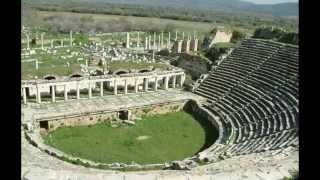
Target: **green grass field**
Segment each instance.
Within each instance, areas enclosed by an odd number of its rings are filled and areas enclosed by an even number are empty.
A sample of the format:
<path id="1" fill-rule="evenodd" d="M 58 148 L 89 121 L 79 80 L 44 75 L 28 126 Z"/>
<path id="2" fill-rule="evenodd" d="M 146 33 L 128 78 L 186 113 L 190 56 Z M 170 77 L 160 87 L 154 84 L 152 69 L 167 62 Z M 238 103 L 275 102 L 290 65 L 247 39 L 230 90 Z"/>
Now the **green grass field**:
<path id="1" fill-rule="evenodd" d="M 202 127 L 204 122 L 195 120 L 193 116 L 183 111 L 169 114 L 144 117 L 133 126 L 113 128 L 106 123 L 97 124 L 93 126 L 71 127 L 60 128 L 44 137 L 45 143 L 50 145 L 62 151 L 75 156 L 99 162 L 107 163 L 118 162 L 129 163 L 133 161 L 141 164 L 162 163 L 174 160 L 179 160 L 193 155 L 208 145 L 208 142 L 213 142 L 217 137 L 217 133 L 211 129 L 211 135 L 206 134 L 205 129 L 208 129 Z"/>

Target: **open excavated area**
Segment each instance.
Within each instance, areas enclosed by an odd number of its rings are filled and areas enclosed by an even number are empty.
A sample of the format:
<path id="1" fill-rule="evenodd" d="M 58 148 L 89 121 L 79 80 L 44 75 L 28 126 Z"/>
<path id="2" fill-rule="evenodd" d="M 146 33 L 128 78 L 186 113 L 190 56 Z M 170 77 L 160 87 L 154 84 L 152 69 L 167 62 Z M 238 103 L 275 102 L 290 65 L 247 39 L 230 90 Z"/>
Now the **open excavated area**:
<path id="1" fill-rule="evenodd" d="M 122 125 L 119 127 L 112 127 L 111 123 L 100 123 L 92 126 L 70 127 L 60 128 L 50 133 L 44 137 L 45 143 L 72 155 L 99 162 L 110 163 L 116 162 L 127 163 L 135 162 L 140 164 L 163 163 L 169 161 L 182 159 L 191 156 L 200 150 L 204 148 L 206 144 L 212 144 L 217 137 L 217 131 L 214 136 L 206 136 L 206 132 L 201 123 L 196 120 L 192 115 L 180 110 L 179 112 L 168 113 L 159 115 L 144 117 L 137 121 L 134 126 L 130 125 Z"/>

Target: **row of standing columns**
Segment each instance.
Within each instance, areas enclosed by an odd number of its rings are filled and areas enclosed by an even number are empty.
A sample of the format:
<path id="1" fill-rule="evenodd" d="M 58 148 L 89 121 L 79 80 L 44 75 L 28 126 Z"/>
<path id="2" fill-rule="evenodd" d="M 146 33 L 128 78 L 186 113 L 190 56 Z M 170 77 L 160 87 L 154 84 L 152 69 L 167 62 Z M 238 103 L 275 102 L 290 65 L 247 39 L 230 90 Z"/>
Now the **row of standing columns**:
<path id="1" fill-rule="evenodd" d="M 164 32 L 160 32 L 162 33 L 158 35 L 158 39 L 157 40 L 157 36 L 156 32 L 154 32 L 153 37 L 150 35 L 145 37 L 144 43 L 145 47 L 144 45 L 145 50 L 156 49 L 160 49 L 165 47 L 168 48 L 170 47 L 171 39 L 171 34 L 172 33 L 168 32 L 168 36 L 165 45 L 164 38 Z M 126 48 L 130 48 L 130 34 L 128 31 L 126 34 Z M 137 34 L 137 47 L 140 47 L 140 35 L 138 31 Z M 178 40 L 178 31 L 177 32 L 176 30 L 174 42 Z M 194 30 L 193 38 L 194 40 L 198 39 L 196 37 L 196 33 Z M 185 34 L 186 33 L 182 32 L 182 40 L 186 39 L 185 38 Z M 192 40 L 190 33 L 187 40 Z M 158 41 L 158 44 L 157 42 Z"/>
<path id="2" fill-rule="evenodd" d="M 51 100 L 52 102 L 56 102 L 56 86 L 58 85 L 53 85 L 49 86 L 51 89 Z M 41 92 L 39 84 L 37 84 L 36 87 L 36 99 L 37 103 L 41 103 Z M 148 92 L 149 90 L 149 79 L 152 79 L 150 78 L 144 78 L 143 87 L 143 91 Z M 169 80 L 170 76 L 164 76 L 164 81 L 163 88 L 164 90 L 168 90 L 169 84 Z M 103 83 L 106 82 L 113 82 L 111 81 L 102 81 L 98 82 L 100 86 L 100 97 L 104 96 L 104 88 Z M 27 105 L 27 97 L 26 88 L 28 87 L 23 87 L 22 89 L 23 103 Z M 88 99 L 92 98 L 92 82 L 88 81 Z M 114 81 L 113 79 L 114 87 L 114 95 L 118 95 L 118 81 L 116 78 Z M 68 99 L 68 93 L 67 84 L 64 84 L 64 100 L 67 101 Z M 128 94 L 128 80 L 124 78 L 124 94 Z M 139 88 L 138 79 L 135 79 L 134 88 L 134 92 L 137 93 L 139 92 Z M 158 89 L 158 83 L 159 77 L 152 77 L 155 78 L 155 81 L 153 89 L 155 91 L 159 90 Z M 78 82 L 76 90 L 76 99 L 80 99 L 80 86 Z M 173 75 L 175 76 L 172 76 L 172 88 L 176 88 L 176 76 L 178 75 Z M 183 74 L 178 76 L 180 76 L 181 77 L 179 86 L 182 87 L 184 82 L 185 75 Z"/>
<path id="3" fill-rule="evenodd" d="M 74 32 L 70 31 L 69 36 L 69 42 L 70 46 L 73 46 L 73 33 Z M 40 35 L 41 39 L 41 49 L 44 50 L 44 33 L 43 33 Z M 26 35 L 27 41 L 27 49 L 30 49 L 30 37 L 27 33 Z M 64 45 L 64 39 L 60 39 L 60 43 L 63 48 Z M 50 45 L 51 43 L 51 48 L 53 48 L 53 44 L 54 40 L 51 40 Z"/>

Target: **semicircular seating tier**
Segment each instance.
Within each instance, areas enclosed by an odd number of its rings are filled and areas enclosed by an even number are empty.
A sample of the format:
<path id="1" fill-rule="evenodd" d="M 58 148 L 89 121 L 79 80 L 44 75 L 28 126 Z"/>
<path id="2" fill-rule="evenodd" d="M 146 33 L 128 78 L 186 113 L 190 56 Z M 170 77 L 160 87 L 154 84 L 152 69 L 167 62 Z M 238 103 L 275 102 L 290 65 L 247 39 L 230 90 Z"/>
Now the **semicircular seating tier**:
<path id="1" fill-rule="evenodd" d="M 299 68 L 298 47 L 267 40 L 255 39 L 245 39 L 215 70 L 211 71 L 209 76 L 202 82 L 195 92 L 197 94 L 207 98 L 207 102 L 201 105 L 213 114 L 219 116 L 224 129 L 222 138 L 220 142 L 215 144 L 208 149 L 206 153 L 214 159 L 220 155 L 233 156 L 260 152 L 264 151 L 281 149 L 290 146 L 299 146 L 298 134 L 299 126 L 298 120 L 299 112 L 299 94 L 298 90 L 299 82 Z"/>

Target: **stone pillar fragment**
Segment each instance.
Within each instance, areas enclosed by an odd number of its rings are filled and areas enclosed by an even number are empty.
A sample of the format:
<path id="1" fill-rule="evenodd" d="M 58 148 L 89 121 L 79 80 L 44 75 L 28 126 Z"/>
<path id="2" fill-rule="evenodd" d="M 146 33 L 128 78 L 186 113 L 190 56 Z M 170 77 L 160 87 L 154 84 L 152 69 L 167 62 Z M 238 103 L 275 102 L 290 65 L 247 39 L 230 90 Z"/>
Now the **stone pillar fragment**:
<path id="1" fill-rule="evenodd" d="M 80 92 L 79 81 L 77 84 L 77 90 L 76 95 L 77 93 L 77 99 L 80 99 Z"/>
<path id="2" fill-rule="evenodd" d="M 169 76 L 165 76 L 164 89 L 167 90 L 168 88 Z"/>
<path id="3" fill-rule="evenodd" d="M 184 83 L 185 77 L 185 75 L 183 74 L 181 74 L 180 83 L 180 88 L 182 88 Z"/>
<path id="4" fill-rule="evenodd" d="M 174 75 L 173 78 L 172 84 L 172 88 L 175 88 L 176 86 L 176 75 Z"/>
<path id="5" fill-rule="evenodd" d="M 127 94 L 128 92 L 128 88 L 127 79 L 125 79 L 124 86 L 124 94 Z"/>
<path id="6" fill-rule="evenodd" d="M 148 85 L 149 81 L 148 83 L 148 78 L 145 78 L 144 81 L 144 91 L 146 91 L 147 93 L 148 89 Z"/>
<path id="7" fill-rule="evenodd" d="M 23 103 L 26 104 L 27 104 L 27 98 L 26 91 L 26 87 L 22 88 L 23 93 L 22 91 L 23 100 Z"/>
<path id="8" fill-rule="evenodd" d="M 52 103 L 53 102 L 55 102 L 55 85 L 52 85 L 51 88 Z"/>
<path id="9" fill-rule="evenodd" d="M 149 36 L 148 41 L 148 50 L 152 49 L 151 38 L 151 36 Z"/>
<path id="10" fill-rule="evenodd" d="M 36 94 L 37 103 L 41 103 L 41 94 L 40 89 L 38 83 L 36 86 L 37 96 Z"/>
<path id="11" fill-rule="evenodd" d="M 177 41 L 178 36 L 178 32 L 176 30 L 175 35 L 175 41 Z"/>
<path id="12" fill-rule="evenodd" d="M 92 97 L 92 90 L 91 83 L 92 82 L 88 81 L 88 98 L 91 99 Z"/>
<path id="13" fill-rule="evenodd" d="M 100 84 L 100 95 L 102 98 L 103 94 L 103 89 L 104 91 L 103 86 L 103 81 L 101 81 Z"/>
<path id="14" fill-rule="evenodd" d="M 137 47 L 140 47 L 140 39 L 139 32 L 137 32 Z"/>
<path id="15" fill-rule="evenodd" d="M 167 48 L 171 47 L 170 46 L 171 38 L 170 32 L 168 32 L 168 37 L 167 44 Z"/>
<path id="16" fill-rule="evenodd" d="M 182 45 L 183 41 L 181 40 L 179 40 L 177 44 L 178 48 L 177 46 L 177 53 L 181 53 L 182 51 Z"/>
<path id="17" fill-rule="evenodd" d="M 158 44 L 157 49 L 160 50 L 161 48 L 161 35 L 159 35 L 158 38 Z"/>
<path id="18" fill-rule="evenodd" d="M 135 93 L 138 93 L 138 79 L 135 79 Z"/>
<path id="19" fill-rule="evenodd" d="M 158 77 L 155 77 L 154 91 L 157 91 L 158 89 Z"/>
<path id="20" fill-rule="evenodd" d="M 148 50 L 148 37 L 145 37 L 145 50 Z"/>
<path id="21" fill-rule="evenodd" d="M 67 88 L 67 84 L 65 84 L 64 87 L 64 100 L 67 101 L 68 99 Z"/>
<path id="22" fill-rule="evenodd" d="M 156 33 L 154 31 L 153 44 L 153 49 L 156 49 Z"/>
<path id="23" fill-rule="evenodd" d="M 163 41 L 164 43 L 163 39 L 164 41 L 163 37 L 164 39 L 164 34 L 165 33 L 161 32 L 161 48 L 162 48 L 164 44 Z"/>
<path id="24" fill-rule="evenodd" d="M 117 79 L 115 79 L 114 82 L 114 95 L 117 95 Z"/>
<path id="25" fill-rule="evenodd" d="M 39 69 L 38 60 L 35 60 L 35 69 L 38 70 Z"/>
<path id="26" fill-rule="evenodd" d="M 72 29 L 70 32 L 70 46 L 74 45 L 73 44 Z"/>
<path id="27" fill-rule="evenodd" d="M 27 39 L 27 49 L 30 49 L 30 37 L 27 33 L 26 35 Z"/>
<path id="28" fill-rule="evenodd" d="M 186 47 L 185 52 L 188 53 L 190 52 L 190 41 L 189 38 L 186 42 Z"/>
<path id="29" fill-rule="evenodd" d="M 44 39 L 43 38 L 44 34 L 42 32 L 41 37 L 41 48 L 43 51 L 44 47 Z"/>
<path id="30" fill-rule="evenodd" d="M 126 48 L 130 48 L 130 36 L 128 31 L 126 34 Z"/>
<path id="31" fill-rule="evenodd" d="M 198 51 L 198 39 L 194 39 L 193 47 L 193 51 L 196 52 Z"/>

